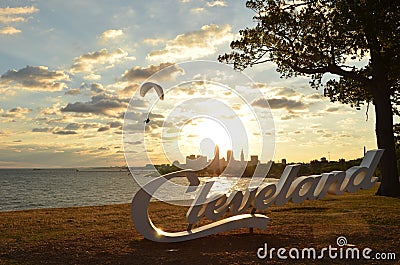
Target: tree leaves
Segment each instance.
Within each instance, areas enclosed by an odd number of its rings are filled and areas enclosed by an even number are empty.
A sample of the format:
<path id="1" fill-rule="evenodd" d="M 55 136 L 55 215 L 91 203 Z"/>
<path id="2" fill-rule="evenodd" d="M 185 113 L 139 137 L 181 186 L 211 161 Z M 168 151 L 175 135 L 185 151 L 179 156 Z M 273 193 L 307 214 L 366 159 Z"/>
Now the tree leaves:
<path id="1" fill-rule="evenodd" d="M 231 43 L 232 53 L 219 56 L 219 60 L 228 63 L 233 64 L 236 69 L 242 70 L 247 67 L 269 61 L 275 62 L 279 73 L 284 78 L 301 75 L 310 76 L 310 85 L 315 88 L 323 88 L 326 96 L 330 97 L 331 101 L 337 101 L 357 107 L 366 102 L 373 102 L 373 94 L 380 93 L 376 83 L 379 76 L 383 76 L 392 96 L 392 104 L 394 113 L 399 115 L 398 107 L 400 99 L 399 79 L 400 73 L 400 2 L 387 0 L 338 1 L 332 0 L 296 1 L 272 0 L 249 0 L 245 5 L 256 13 L 254 17 L 256 24 L 255 28 L 247 28 L 239 32 L 241 38 Z M 326 82 L 322 82 L 322 78 L 326 72 L 337 75 Z M 361 60 L 365 63 L 356 63 Z"/>

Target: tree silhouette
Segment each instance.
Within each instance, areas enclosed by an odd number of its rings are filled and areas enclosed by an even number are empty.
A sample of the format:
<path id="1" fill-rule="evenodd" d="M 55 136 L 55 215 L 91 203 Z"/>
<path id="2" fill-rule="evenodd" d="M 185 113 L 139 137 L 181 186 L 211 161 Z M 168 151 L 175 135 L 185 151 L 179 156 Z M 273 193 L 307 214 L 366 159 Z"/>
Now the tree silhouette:
<path id="1" fill-rule="evenodd" d="M 240 30 L 240 39 L 231 43 L 232 52 L 218 57 L 220 61 L 233 64 L 236 69 L 242 70 L 247 67 L 270 61 L 277 64 L 277 71 L 285 78 L 296 76 L 310 76 L 310 83 L 313 88 L 323 88 L 325 96 L 330 97 L 331 101 L 338 101 L 359 108 L 361 104 L 370 103 L 375 105 L 377 143 L 379 148 L 385 149 L 380 165 L 382 177 L 378 195 L 400 196 L 400 186 L 396 163 L 395 146 L 393 131 L 393 114 L 399 114 L 398 105 L 400 101 L 400 2 L 388 0 L 362 0 L 358 1 L 332 0 L 301 0 L 295 1 L 273 0 L 247 0 L 246 6 L 255 12 L 256 27 Z M 321 79 L 327 73 L 329 80 L 325 82 Z"/>

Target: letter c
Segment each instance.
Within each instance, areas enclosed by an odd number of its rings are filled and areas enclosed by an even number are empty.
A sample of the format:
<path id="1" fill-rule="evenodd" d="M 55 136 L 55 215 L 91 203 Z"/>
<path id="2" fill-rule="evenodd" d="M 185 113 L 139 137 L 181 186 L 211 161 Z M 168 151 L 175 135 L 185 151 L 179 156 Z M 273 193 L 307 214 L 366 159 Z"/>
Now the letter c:
<path id="1" fill-rule="evenodd" d="M 234 216 L 187 231 L 175 232 L 166 232 L 154 226 L 148 215 L 148 206 L 153 193 L 169 179 L 182 174 L 184 170 L 165 175 L 155 179 L 148 183 L 137 192 L 132 200 L 131 211 L 131 217 L 137 231 L 143 235 L 147 239 L 158 242 L 178 242 L 190 240 L 221 232 L 242 228 L 254 228 L 265 229 L 269 221 L 267 216 L 260 214 L 245 214 Z"/>

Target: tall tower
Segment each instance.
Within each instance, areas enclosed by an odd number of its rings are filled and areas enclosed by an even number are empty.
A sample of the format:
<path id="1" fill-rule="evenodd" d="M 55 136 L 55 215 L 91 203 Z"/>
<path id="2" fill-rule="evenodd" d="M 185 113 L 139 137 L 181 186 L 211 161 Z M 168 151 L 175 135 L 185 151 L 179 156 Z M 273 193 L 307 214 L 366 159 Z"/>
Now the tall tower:
<path id="1" fill-rule="evenodd" d="M 233 153 L 233 151 L 231 150 L 227 150 L 227 163 L 228 163 L 232 160 L 234 160 Z"/>
<path id="2" fill-rule="evenodd" d="M 240 161 L 243 162 L 244 162 L 244 154 L 243 149 L 241 150 Z"/>
<path id="3" fill-rule="evenodd" d="M 210 165 L 210 167 L 215 173 L 219 174 L 220 170 L 219 148 L 217 144 L 215 147 L 214 156 L 214 158 Z"/>
<path id="4" fill-rule="evenodd" d="M 218 162 L 219 160 L 219 149 L 218 145 L 215 145 L 214 157 Z"/>
<path id="5" fill-rule="evenodd" d="M 259 161 L 258 160 L 258 156 L 256 155 L 251 155 L 250 164 L 252 166 L 257 166 Z"/>

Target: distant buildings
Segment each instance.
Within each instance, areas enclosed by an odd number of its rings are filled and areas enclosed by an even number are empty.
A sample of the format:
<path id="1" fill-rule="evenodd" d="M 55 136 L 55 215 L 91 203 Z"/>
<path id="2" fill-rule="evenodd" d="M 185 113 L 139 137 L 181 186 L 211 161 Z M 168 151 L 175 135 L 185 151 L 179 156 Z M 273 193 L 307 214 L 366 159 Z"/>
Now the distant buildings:
<path id="1" fill-rule="evenodd" d="M 214 158 L 210 164 L 209 167 L 215 174 L 219 174 L 220 172 L 220 165 L 219 152 L 219 148 L 217 144 L 215 147 L 214 156 Z"/>
<path id="2" fill-rule="evenodd" d="M 257 166 L 265 166 L 268 164 L 261 164 L 259 160 L 257 155 L 252 155 L 250 161 L 246 161 L 244 155 L 243 148 L 241 151 L 240 157 L 240 161 L 234 159 L 233 150 L 227 150 L 226 161 L 224 157 L 220 158 L 219 148 L 216 144 L 214 152 L 214 159 L 207 161 L 207 156 L 197 155 L 191 155 L 186 157 L 186 165 L 182 165 L 181 164 L 182 168 L 187 168 L 196 170 L 200 170 L 202 169 L 209 174 L 214 175 L 218 175 L 223 172 L 227 174 L 242 174 L 246 173 L 248 175 L 253 173 Z"/>
<path id="3" fill-rule="evenodd" d="M 250 164 L 251 166 L 255 166 L 259 163 L 258 156 L 256 155 L 251 155 Z"/>
<path id="4" fill-rule="evenodd" d="M 195 155 L 191 155 L 186 157 L 186 167 L 189 168 L 196 170 L 198 170 L 202 169 L 206 167 L 208 163 L 207 158 L 207 156 L 197 155 L 197 158 Z"/>
<path id="5" fill-rule="evenodd" d="M 214 155 L 213 159 L 208 160 L 207 156 L 197 155 L 190 155 L 186 157 L 186 164 L 182 164 L 177 160 L 172 163 L 172 165 L 166 164 L 157 165 L 147 164 L 143 169 L 154 169 L 154 165 L 160 174 L 165 174 L 182 169 L 188 169 L 199 170 L 199 176 L 212 176 L 224 174 L 225 175 L 241 176 L 246 177 L 265 177 L 267 171 L 270 178 L 279 178 L 288 162 L 284 157 L 279 164 L 279 162 L 275 163 L 271 161 L 265 163 L 261 163 L 257 155 L 250 155 L 250 161 L 246 161 L 242 150 L 240 154 L 240 160 L 235 160 L 232 152 L 227 152 L 228 157 L 230 157 L 229 162 L 224 157 L 220 158 L 219 147 L 215 145 Z M 362 158 L 347 161 L 340 158 L 338 162 L 330 161 L 325 157 L 323 157 L 319 160 L 315 159 L 307 163 L 298 163 L 302 165 L 299 172 L 299 175 L 307 175 L 318 174 L 335 170 L 339 170 L 343 171 L 350 167 L 361 163 Z"/>

